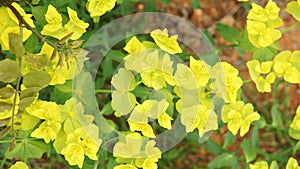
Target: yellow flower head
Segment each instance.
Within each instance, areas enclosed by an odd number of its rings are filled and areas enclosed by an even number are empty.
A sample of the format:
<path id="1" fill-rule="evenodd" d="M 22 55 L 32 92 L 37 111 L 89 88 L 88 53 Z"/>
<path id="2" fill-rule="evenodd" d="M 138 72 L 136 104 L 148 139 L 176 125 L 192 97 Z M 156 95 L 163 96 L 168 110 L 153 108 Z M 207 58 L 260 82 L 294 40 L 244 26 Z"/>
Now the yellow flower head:
<path id="1" fill-rule="evenodd" d="M 138 168 L 132 165 L 128 164 L 124 165 L 118 165 L 113 168 L 114 169 L 138 169 Z"/>
<path id="2" fill-rule="evenodd" d="M 159 47 L 160 48 L 165 51 L 171 54 L 182 53 L 182 50 L 177 42 L 178 35 L 174 35 L 170 37 L 169 37 L 167 28 L 166 30 L 165 28 L 163 31 L 159 29 L 156 29 L 150 33 L 151 37 L 153 38 L 155 42 Z"/>
<path id="3" fill-rule="evenodd" d="M 50 143 L 48 142 L 55 140 L 57 137 L 57 135 L 61 127 L 61 125 L 60 123 L 53 120 L 47 120 L 43 122 L 38 128 L 34 130 L 31 134 L 32 137 L 40 138 L 44 139 L 46 143 Z"/>
<path id="4" fill-rule="evenodd" d="M 112 9 L 115 5 L 117 0 L 100 0 L 102 1 L 96 0 L 88 0 L 87 6 L 86 6 L 88 11 L 89 11 L 91 17 L 100 16 L 104 14 L 108 11 Z"/>
<path id="5" fill-rule="evenodd" d="M 271 92 L 271 85 L 275 82 L 276 76 L 274 72 L 271 72 L 271 70 L 273 63 L 272 61 L 268 61 L 260 63 L 260 62 L 256 60 L 252 60 L 247 62 L 247 67 L 248 67 L 251 78 L 255 83 L 257 88 L 259 92 Z"/>
<path id="6" fill-rule="evenodd" d="M 300 165 L 299 167 L 297 160 L 291 157 L 290 157 L 286 166 L 286 169 L 300 169 Z"/>
<path id="7" fill-rule="evenodd" d="M 273 67 L 275 74 L 279 77 L 284 77 L 284 80 L 290 83 L 300 84 L 300 51 L 296 51 L 292 53 L 293 52 L 287 51 L 282 51 L 282 52 L 276 55 L 273 61 L 274 63 Z"/>
<path id="8" fill-rule="evenodd" d="M 299 13 L 300 7 L 300 1 L 298 0 L 296 1 L 292 1 L 287 4 L 287 9 L 286 7 L 285 11 L 291 14 L 296 20 L 300 21 L 300 17 Z"/>
<path id="9" fill-rule="evenodd" d="M 190 67 L 193 73 L 196 80 L 197 86 L 200 87 L 205 87 L 209 80 L 209 76 L 207 68 L 208 70 L 210 67 L 204 61 L 200 60 L 196 60 L 192 57 L 190 57 Z"/>
<path id="10" fill-rule="evenodd" d="M 289 134 L 290 136 L 295 139 L 300 140 L 300 105 L 299 105 L 296 111 L 296 114 L 291 124 L 290 123 Z"/>
<path id="11" fill-rule="evenodd" d="M 61 14 L 57 11 L 55 7 L 49 4 L 48 9 L 45 15 L 45 19 L 49 23 L 44 26 L 42 32 L 41 30 L 41 34 L 51 36 L 58 39 L 62 39 L 64 37 L 68 34 L 70 33 L 65 30 L 62 25 L 62 18 Z"/>
<path id="12" fill-rule="evenodd" d="M 19 161 L 17 162 L 8 169 L 29 169 L 29 168 L 26 163 L 22 162 L 23 161 Z"/>
<path id="13" fill-rule="evenodd" d="M 67 9 L 69 16 L 70 20 L 69 21 L 65 26 L 66 31 L 67 30 L 71 30 L 67 32 L 73 32 L 73 33 L 70 39 L 72 40 L 76 40 L 80 38 L 81 37 L 84 32 L 85 34 L 87 27 L 88 29 L 89 24 L 84 22 L 85 21 L 80 20 L 77 15 L 77 12 L 68 7 Z"/>
<path id="14" fill-rule="evenodd" d="M 62 120 L 61 113 L 59 107 L 55 102 L 51 102 L 39 100 L 38 99 L 35 103 L 30 106 L 26 108 L 26 110 L 29 114 L 39 118 L 42 119 L 46 120 L 49 119 L 57 121 L 61 121 Z"/>
<path id="15" fill-rule="evenodd" d="M 258 162 L 254 163 L 256 164 L 250 164 L 250 169 L 269 169 L 268 163 L 265 161 L 260 161 Z"/>
<path id="16" fill-rule="evenodd" d="M 71 143 L 66 146 L 66 147 L 61 150 L 61 154 L 63 154 L 70 165 L 76 165 L 80 168 L 82 168 L 84 160 L 84 149 L 80 144 L 72 143 Z"/>
<path id="17" fill-rule="evenodd" d="M 248 104 L 245 105 L 242 101 L 237 101 L 239 102 L 232 103 L 224 106 L 222 110 L 222 120 L 224 123 L 228 123 L 228 127 L 229 131 L 231 131 L 233 135 L 236 135 L 239 129 L 240 129 L 240 134 L 241 138 L 243 136 L 249 131 L 250 125 L 252 122 L 260 119 L 260 115 L 256 112 L 254 112 L 253 107 L 252 105 L 248 103 Z"/>

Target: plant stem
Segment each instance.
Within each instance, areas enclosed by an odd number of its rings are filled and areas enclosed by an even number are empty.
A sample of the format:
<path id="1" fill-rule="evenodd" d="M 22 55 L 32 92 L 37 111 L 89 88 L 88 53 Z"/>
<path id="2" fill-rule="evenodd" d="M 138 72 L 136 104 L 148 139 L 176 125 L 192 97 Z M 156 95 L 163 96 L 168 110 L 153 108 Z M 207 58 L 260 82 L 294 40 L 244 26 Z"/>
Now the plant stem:
<path id="1" fill-rule="evenodd" d="M 300 25 L 300 22 L 297 22 L 292 25 L 282 30 L 281 33 L 284 33 L 289 31 L 293 29 L 299 25 Z"/>
<path id="2" fill-rule="evenodd" d="M 21 23 L 24 24 L 27 29 L 28 29 L 36 36 L 42 41 L 45 43 L 46 43 L 51 46 L 58 51 L 60 51 L 60 49 L 57 45 L 52 42 L 47 40 L 46 38 L 41 35 L 35 30 L 25 21 L 21 15 L 16 9 L 16 8 L 9 3 L 4 4 L 10 9 Z"/>

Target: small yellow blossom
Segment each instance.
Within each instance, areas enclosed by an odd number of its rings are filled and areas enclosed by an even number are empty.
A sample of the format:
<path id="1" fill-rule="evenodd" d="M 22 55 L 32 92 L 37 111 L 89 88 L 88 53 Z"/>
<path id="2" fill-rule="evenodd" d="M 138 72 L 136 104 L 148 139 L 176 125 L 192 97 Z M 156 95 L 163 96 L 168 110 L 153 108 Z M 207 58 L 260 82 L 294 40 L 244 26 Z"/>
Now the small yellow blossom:
<path id="1" fill-rule="evenodd" d="M 300 0 L 296 0 L 298 1 L 292 1 L 287 4 L 287 8 L 284 10 L 286 11 L 292 15 L 293 15 L 293 16 L 296 20 L 300 21 L 300 16 L 299 12 L 300 8 Z"/>
<path id="2" fill-rule="evenodd" d="M 108 11 L 112 9 L 115 5 L 117 0 L 88 0 L 87 5 L 86 4 L 87 9 L 90 14 L 91 18 L 92 17 L 100 16 L 104 14 Z"/>
<path id="3" fill-rule="evenodd" d="M 29 169 L 29 168 L 25 162 L 19 161 L 17 162 L 8 169 Z"/>
<path id="4" fill-rule="evenodd" d="M 253 105 L 249 103 L 245 104 L 241 101 L 240 101 L 233 103 L 223 106 L 222 113 L 222 120 L 224 123 L 228 123 L 228 128 L 232 133 L 235 136 L 240 128 L 240 134 L 241 138 L 243 136 L 249 131 L 250 125 L 253 121 L 258 120 L 260 119 L 260 115 L 256 112 L 254 112 L 254 110 Z"/>
<path id="5" fill-rule="evenodd" d="M 275 81 L 276 77 L 275 73 L 271 71 L 271 70 L 273 63 L 272 61 L 268 61 L 260 63 L 260 62 L 256 60 L 252 60 L 247 62 L 247 67 L 248 67 L 251 78 L 255 83 L 257 88 L 259 92 L 271 92 L 271 86 Z"/>
<path id="6" fill-rule="evenodd" d="M 254 163 L 256 164 L 250 164 L 250 169 L 269 169 L 268 163 L 265 161 L 260 161 L 258 162 Z"/>
<path id="7" fill-rule="evenodd" d="M 300 167 L 296 159 L 295 159 L 291 157 L 290 157 L 286 166 L 286 169 L 300 169 Z"/>
<path id="8" fill-rule="evenodd" d="M 70 165 L 78 165 L 79 168 L 82 168 L 84 160 L 84 148 L 79 144 L 75 143 L 71 143 L 66 146 L 66 147 L 61 150 L 61 154 L 63 154 Z"/>
<path id="9" fill-rule="evenodd" d="M 89 24 L 84 22 L 85 21 L 80 20 L 77 15 L 77 12 L 68 7 L 67 9 L 70 20 L 69 21 L 65 26 L 66 31 L 67 30 L 70 30 L 70 32 L 74 32 L 73 33 L 70 39 L 72 40 L 76 40 L 80 38 L 81 37 L 84 32 L 85 34 L 87 27 L 88 29 Z"/>
<path id="10" fill-rule="evenodd" d="M 300 140 L 300 105 L 299 105 L 296 111 L 296 114 L 291 124 L 290 123 L 289 134 L 290 136 L 295 139 Z"/>
<path id="11" fill-rule="evenodd" d="M 154 40 L 157 45 L 163 50 L 170 53 L 171 54 L 182 53 L 182 50 L 177 42 L 178 35 L 174 35 L 170 37 L 169 37 L 167 28 L 166 30 L 165 28 L 163 31 L 159 29 L 156 29 L 150 33 L 151 36 Z"/>

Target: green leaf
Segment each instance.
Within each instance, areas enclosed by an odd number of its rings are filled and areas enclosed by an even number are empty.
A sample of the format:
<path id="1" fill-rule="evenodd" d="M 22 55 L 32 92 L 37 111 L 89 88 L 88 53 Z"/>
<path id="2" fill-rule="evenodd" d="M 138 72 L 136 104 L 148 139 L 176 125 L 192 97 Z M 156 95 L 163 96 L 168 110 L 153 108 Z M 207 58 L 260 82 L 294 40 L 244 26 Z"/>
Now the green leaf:
<path id="1" fill-rule="evenodd" d="M 113 113 L 114 111 L 111 106 L 111 102 L 108 102 L 102 109 L 100 112 L 101 115 L 109 115 Z"/>
<path id="2" fill-rule="evenodd" d="M 34 5 L 39 5 L 37 4 L 41 1 L 39 0 L 32 0 L 31 4 Z"/>
<path id="3" fill-rule="evenodd" d="M 51 78 L 49 74 L 45 72 L 39 71 L 32 71 L 24 75 L 23 82 L 24 86 L 27 88 L 35 87 L 42 88 L 43 88 L 49 85 L 51 80 Z"/>
<path id="4" fill-rule="evenodd" d="M 243 31 L 241 36 L 239 36 L 241 37 L 237 39 L 239 46 L 246 52 L 252 52 L 258 49 L 254 46 L 252 44 L 249 40 L 248 37 L 248 33 L 245 29 L 245 31 Z"/>
<path id="5" fill-rule="evenodd" d="M 71 80 L 67 80 L 69 81 L 65 81 L 67 82 L 63 84 L 56 84 L 54 88 L 52 93 L 51 91 L 50 100 L 51 100 L 55 102 L 60 104 L 64 104 L 66 100 L 67 100 L 72 97 L 72 82 Z"/>
<path id="6" fill-rule="evenodd" d="M 272 161 L 271 166 L 270 164 L 270 169 L 279 169 L 279 165 L 278 165 L 277 161 Z"/>
<path id="7" fill-rule="evenodd" d="M 9 38 L 9 48 L 11 53 L 16 55 L 19 59 L 20 58 L 25 54 L 25 48 L 24 48 L 22 40 L 20 35 L 18 34 L 12 33 L 10 33 L 8 34 Z"/>
<path id="8" fill-rule="evenodd" d="M 267 48 L 260 48 L 254 51 L 253 56 L 253 58 L 261 62 L 268 61 L 274 56 L 276 55 L 276 50 L 273 49 L 269 47 L 265 47 Z"/>
<path id="9" fill-rule="evenodd" d="M 34 17 L 39 25 L 43 26 L 47 24 L 47 22 L 45 18 L 45 15 L 47 11 L 48 7 L 46 6 L 36 6 L 31 8 L 33 9 L 31 10 Z"/>
<path id="10" fill-rule="evenodd" d="M 244 155 L 246 159 L 247 164 L 248 163 L 252 161 L 256 158 L 256 152 L 254 148 L 253 150 L 253 146 L 250 143 L 248 139 L 244 139 L 244 140 L 241 145 L 241 147 L 243 151 Z"/>
<path id="11" fill-rule="evenodd" d="M 295 154 L 299 149 L 300 151 L 300 142 L 299 140 L 295 146 L 294 146 L 293 150 L 293 154 Z"/>
<path id="12" fill-rule="evenodd" d="M 49 146 L 46 144 L 41 140 L 37 140 L 29 137 L 29 133 L 32 131 L 21 131 L 19 137 L 17 137 L 17 142 L 16 146 L 12 151 L 8 152 L 7 152 L 6 156 L 8 159 L 12 159 L 16 157 L 18 157 L 22 160 L 24 160 L 28 158 L 41 158 L 44 153 L 48 150 Z"/>
<path id="13" fill-rule="evenodd" d="M 221 153 L 222 152 L 222 148 L 221 145 L 211 140 L 207 140 L 207 144 L 204 148 L 208 151 L 216 155 Z"/>
<path id="14" fill-rule="evenodd" d="M 281 114 L 278 110 L 279 105 L 280 104 L 277 103 L 273 104 L 273 105 L 271 109 L 272 123 L 271 125 L 274 127 L 279 127 L 283 125 Z"/>
<path id="15" fill-rule="evenodd" d="M 102 62 L 101 65 L 102 70 L 104 79 L 109 78 L 107 77 L 112 77 L 112 76 L 114 72 L 113 63 L 112 65 L 112 60 L 110 58 L 106 57 L 105 57 Z"/>
<path id="16" fill-rule="evenodd" d="M 217 32 L 221 34 L 221 35 L 225 40 L 234 44 L 237 44 L 238 43 L 237 39 L 241 36 L 240 35 L 239 31 L 234 28 L 230 26 L 225 25 L 220 23 L 219 22 L 216 26 L 216 28 Z"/>
<path id="17" fill-rule="evenodd" d="M 166 5 L 169 5 L 170 1 L 171 0 L 161 0 L 162 3 Z"/>
<path id="18" fill-rule="evenodd" d="M 200 3 L 200 0 L 191 0 L 192 8 L 195 9 L 200 9 L 202 7 Z"/>
<path id="19" fill-rule="evenodd" d="M 38 45 L 38 41 L 39 43 L 37 36 L 36 37 L 33 33 L 26 41 L 25 45 L 25 49 L 27 52 L 28 53 L 34 53 L 34 52 Z"/>
<path id="20" fill-rule="evenodd" d="M 0 62 L 0 81 L 8 83 L 10 83 L 17 79 L 17 78 L 19 74 L 19 68 L 17 64 L 13 61 L 9 59 L 5 59 L 1 61 Z"/>
<path id="21" fill-rule="evenodd" d="M 225 140 L 223 146 L 223 148 L 227 148 L 229 146 L 234 142 L 235 138 L 235 137 L 231 132 L 227 132 L 225 136 Z"/>
<path id="22" fill-rule="evenodd" d="M 292 16 L 293 14 L 293 17 L 299 21 L 300 21 L 300 10 L 299 10 L 300 8 L 299 3 L 295 2 L 297 1 L 293 1 L 287 4 L 287 9 L 286 7 L 285 11 L 291 14 Z"/>
<path id="23" fill-rule="evenodd" d="M 13 88 L 9 87 L 3 87 L 5 88 L 1 88 L 0 91 L 0 98 L 2 99 L 6 99 L 11 98 L 14 94 L 15 93 Z"/>
<path id="24" fill-rule="evenodd" d="M 259 145 L 259 137 L 258 139 L 259 132 L 259 128 L 256 126 L 255 126 L 252 131 L 251 136 L 251 142 L 254 147 L 258 147 Z"/>
<path id="25" fill-rule="evenodd" d="M 118 62 L 122 62 L 124 58 L 124 57 L 127 55 L 122 52 L 118 50 L 110 50 L 106 55 L 105 57 L 111 58 L 110 59 Z"/>
<path id="26" fill-rule="evenodd" d="M 6 136 L 9 132 L 11 128 L 11 126 L 8 126 L 6 127 L 2 130 L 0 132 L 0 139 Z"/>
<path id="27" fill-rule="evenodd" d="M 209 162 L 211 163 L 209 163 L 208 168 L 212 169 L 217 168 L 224 168 L 229 166 L 229 164 L 230 166 L 233 160 L 233 164 L 235 160 L 236 162 L 236 159 L 232 154 L 228 153 L 223 153 L 219 155 L 213 160 Z"/>

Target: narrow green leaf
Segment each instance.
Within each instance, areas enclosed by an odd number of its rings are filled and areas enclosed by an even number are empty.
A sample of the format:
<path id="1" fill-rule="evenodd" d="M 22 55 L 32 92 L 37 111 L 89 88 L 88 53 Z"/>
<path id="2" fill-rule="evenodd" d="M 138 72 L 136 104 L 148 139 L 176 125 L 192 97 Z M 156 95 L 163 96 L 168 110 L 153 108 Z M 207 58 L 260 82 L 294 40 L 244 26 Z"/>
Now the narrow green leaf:
<path id="1" fill-rule="evenodd" d="M 161 0 L 162 3 L 166 5 L 169 5 L 170 1 L 171 0 Z"/>
<path id="2" fill-rule="evenodd" d="M 274 104 L 273 105 L 271 111 L 272 120 L 272 124 L 270 124 L 274 127 L 278 127 L 283 125 L 281 114 L 278 110 L 279 105 L 280 104 L 276 103 Z"/>
<path id="3" fill-rule="evenodd" d="M 221 34 L 221 35 L 225 40 L 234 44 L 237 44 L 238 43 L 237 40 L 240 36 L 240 32 L 234 28 L 230 26 L 225 25 L 220 23 L 219 22 L 216 26 L 216 28 L 217 32 Z"/>
<path id="4" fill-rule="evenodd" d="M 293 150 L 293 154 L 295 154 L 299 149 L 300 151 L 300 142 L 299 140 L 295 146 L 294 146 Z"/>
<path id="5" fill-rule="evenodd" d="M 1 61 L 0 62 L 0 81 L 8 83 L 10 83 L 17 79 L 17 78 L 19 74 L 19 68 L 17 64 L 13 61 L 9 59 L 5 59 Z"/>
<path id="6" fill-rule="evenodd" d="M 254 148 L 253 150 L 253 146 L 250 143 L 248 139 L 244 139 L 244 140 L 241 145 L 241 147 L 243 151 L 244 155 L 246 159 L 247 164 L 248 163 L 252 161 L 256 158 L 256 152 Z"/>
<path id="7" fill-rule="evenodd" d="M 45 72 L 39 71 L 32 71 L 24 75 L 23 82 L 24 86 L 27 88 L 35 87 L 42 88 L 43 88 L 49 85 L 51 80 L 51 78 L 49 74 Z"/>
<path id="8" fill-rule="evenodd" d="M 6 136 L 9 132 L 11 128 L 11 126 L 9 126 L 5 127 L 1 132 L 0 130 L 0 139 Z"/>
<path id="9" fill-rule="evenodd" d="M 37 4 L 41 1 L 39 0 L 32 0 L 31 4 L 34 5 L 39 5 Z"/>
<path id="10" fill-rule="evenodd" d="M 222 149 L 221 145 L 211 140 L 209 140 L 208 139 L 207 144 L 204 148 L 208 151 L 211 152 L 216 155 L 221 153 L 222 151 Z"/>
<path id="11" fill-rule="evenodd" d="M 105 57 L 111 58 L 110 59 L 118 62 L 122 62 L 124 58 L 124 57 L 127 55 L 122 52 L 117 50 L 110 50 L 106 55 Z"/>
<path id="12" fill-rule="evenodd" d="M 227 132 L 225 136 L 225 140 L 223 146 L 223 148 L 227 148 L 229 146 L 234 142 L 235 138 L 235 137 L 231 132 Z"/>

